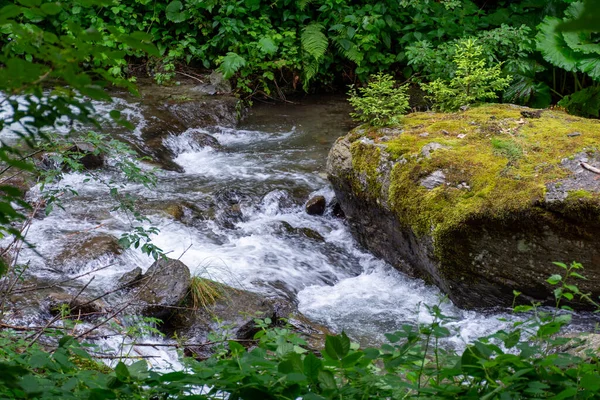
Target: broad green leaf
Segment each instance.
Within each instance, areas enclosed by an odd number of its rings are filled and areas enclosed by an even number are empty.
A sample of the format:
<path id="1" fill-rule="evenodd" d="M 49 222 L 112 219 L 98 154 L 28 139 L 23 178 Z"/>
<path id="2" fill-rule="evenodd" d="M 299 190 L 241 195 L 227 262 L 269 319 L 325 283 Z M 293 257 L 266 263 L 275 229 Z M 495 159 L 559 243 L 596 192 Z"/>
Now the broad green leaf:
<path id="1" fill-rule="evenodd" d="M 40 8 L 45 14 L 50 15 L 54 15 L 58 14 L 62 11 L 62 7 L 60 3 L 59 3 L 53 2 L 55 3 L 46 3 L 42 4 Z"/>
<path id="2" fill-rule="evenodd" d="M 27 7 L 39 7 L 41 4 L 41 0 L 17 0 L 19 3 Z"/>
<path id="3" fill-rule="evenodd" d="M 323 25 L 316 23 L 312 23 L 304 28 L 301 35 L 301 43 L 302 49 L 316 60 L 321 60 L 325 54 L 328 46 L 328 40 L 323 31 Z"/>
<path id="4" fill-rule="evenodd" d="M 322 361 L 315 356 L 314 354 L 309 352 L 304 359 L 303 363 L 304 367 L 304 373 L 308 378 L 308 379 L 312 381 L 316 381 L 318 377 L 318 373 L 322 368 Z"/>
<path id="5" fill-rule="evenodd" d="M 325 390 L 334 390 L 338 387 L 336 383 L 335 378 L 331 371 L 325 370 L 320 370 L 318 373 L 318 380 L 320 384 L 321 387 Z"/>
<path id="6" fill-rule="evenodd" d="M 552 285 L 556 285 L 557 284 L 562 280 L 562 276 L 558 274 L 553 274 L 555 275 L 551 275 L 546 281 Z"/>
<path id="7" fill-rule="evenodd" d="M 182 11 L 183 5 L 181 1 L 175 0 L 168 4 L 165 10 L 166 12 L 166 18 L 171 21 L 175 23 L 179 23 L 185 21 L 188 17 L 187 11 Z"/>

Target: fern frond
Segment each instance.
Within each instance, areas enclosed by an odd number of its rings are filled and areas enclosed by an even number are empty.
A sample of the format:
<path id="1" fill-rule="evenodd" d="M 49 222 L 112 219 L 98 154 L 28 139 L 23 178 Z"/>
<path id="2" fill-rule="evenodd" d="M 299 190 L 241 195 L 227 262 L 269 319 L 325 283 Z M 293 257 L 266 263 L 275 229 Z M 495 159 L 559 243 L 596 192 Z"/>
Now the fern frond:
<path id="1" fill-rule="evenodd" d="M 315 1 L 316 0 L 299 0 L 297 4 L 300 11 L 304 11 L 308 5 L 309 5 Z"/>
<path id="2" fill-rule="evenodd" d="M 324 56 L 328 46 L 328 40 L 323 32 L 324 26 L 318 23 L 312 23 L 304 28 L 301 35 L 301 43 L 302 49 L 316 60 L 320 60 Z"/>
<path id="3" fill-rule="evenodd" d="M 218 68 L 222 72 L 225 79 L 228 79 L 234 75 L 238 70 L 246 65 L 246 61 L 244 58 L 233 52 L 228 52 L 226 56 L 222 58 L 221 62 Z"/>
<path id="4" fill-rule="evenodd" d="M 316 60 L 312 59 L 307 62 L 304 63 L 303 68 L 304 75 L 303 82 L 303 89 L 308 92 L 310 82 L 315 75 L 317 74 L 319 66 L 320 63 Z"/>

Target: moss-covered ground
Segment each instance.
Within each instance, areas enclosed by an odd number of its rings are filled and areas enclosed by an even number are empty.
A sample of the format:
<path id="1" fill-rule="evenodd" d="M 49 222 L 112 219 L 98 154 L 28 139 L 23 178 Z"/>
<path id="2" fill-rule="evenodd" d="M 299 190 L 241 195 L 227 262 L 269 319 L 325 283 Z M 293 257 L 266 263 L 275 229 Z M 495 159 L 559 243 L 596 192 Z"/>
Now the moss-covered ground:
<path id="1" fill-rule="evenodd" d="M 600 145 L 600 121 L 574 117 L 558 110 L 544 110 L 539 118 L 524 118 L 521 114 L 524 108 L 509 105 L 489 104 L 456 113 L 415 113 L 405 116 L 402 125 L 389 129 L 371 129 L 363 127 L 350 135 L 354 171 L 366 178 L 368 190 L 364 194 L 374 197 L 385 195 L 387 203 L 403 222 L 418 234 L 438 234 L 459 228 L 467 220 L 483 216 L 500 221 L 504 216 L 536 207 L 544 201 L 548 183 L 558 182 L 572 173 L 561 166 L 561 160 L 582 152 L 595 153 Z M 378 176 L 379 156 L 383 150 L 389 154 L 389 159 L 396 162 L 392 169 L 389 190 L 381 194 L 381 181 Z M 420 185 L 421 180 L 437 170 L 443 170 L 447 182 L 431 190 Z M 600 194 L 578 190 L 568 195 L 568 201 L 600 201 Z M 422 153 L 423 146 L 435 141 L 446 148 L 433 151 L 427 158 Z M 366 145 L 359 137 L 367 137 L 381 146 Z"/>

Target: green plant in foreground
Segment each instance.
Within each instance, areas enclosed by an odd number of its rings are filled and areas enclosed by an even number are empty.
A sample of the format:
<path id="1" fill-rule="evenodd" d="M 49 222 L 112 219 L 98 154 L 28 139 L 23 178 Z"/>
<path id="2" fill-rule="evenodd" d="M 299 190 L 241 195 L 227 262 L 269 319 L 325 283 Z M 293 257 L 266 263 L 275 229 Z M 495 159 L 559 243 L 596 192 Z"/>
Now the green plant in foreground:
<path id="1" fill-rule="evenodd" d="M 391 75 L 380 73 L 372 76 L 366 87 L 357 89 L 351 86 L 349 101 L 356 111 L 350 114 L 355 120 L 375 126 L 381 126 L 392 125 L 400 123 L 402 115 L 409 109 L 409 97 L 407 91 L 407 85 L 398 86 Z"/>
<path id="2" fill-rule="evenodd" d="M 507 328 L 477 339 L 460 351 L 441 347 L 441 341 L 451 335 L 451 319 L 443 314 L 440 305 L 429 306 L 430 322 L 404 326 L 398 331 L 385 335 L 390 342 L 377 347 L 361 348 L 344 334 L 326 337 L 324 349 L 319 354 L 306 349 L 307 344 L 288 327 L 274 327 L 270 318 L 255 321 L 259 330 L 249 348 L 234 340 L 228 341 L 221 351 L 205 361 L 185 359 L 185 370 L 162 372 L 150 370 L 143 359 L 130 365 L 119 362 L 113 370 L 93 362 L 95 349 L 65 336 L 53 347 L 45 350 L 36 345 L 29 347 L 16 332 L 0 332 L 0 398 L 35 399 L 65 398 L 84 399 L 146 399 L 150 398 L 201 399 L 370 399 L 430 398 L 435 399 L 518 399 L 531 398 L 566 399 L 597 399 L 600 395 L 600 365 L 597 352 L 593 349 L 569 353 L 565 348 L 581 345 L 581 340 L 560 337 L 561 330 L 570 322 L 569 306 L 562 302 L 579 300 L 596 302 L 572 284 L 573 279 L 585 279 L 580 273 L 583 267 L 577 263 L 554 263 L 563 271 L 548 278 L 547 283 L 554 287 L 555 307 L 551 310 L 541 308 L 538 304 L 515 306 L 514 311 L 527 313 Z"/>
<path id="3" fill-rule="evenodd" d="M 434 108 L 444 111 L 454 111 L 463 106 L 467 106 L 483 100 L 496 100 L 499 92 L 508 87 L 512 78 L 508 76 L 502 77 L 501 64 L 497 64 L 492 67 L 486 67 L 486 61 L 482 56 L 483 48 L 471 39 L 459 41 L 453 61 L 456 66 L 455 76 L 449 81 L 438 79 L 430 83 L 420 85 L 429 94 L 428 98 L 433 102 Z"/>

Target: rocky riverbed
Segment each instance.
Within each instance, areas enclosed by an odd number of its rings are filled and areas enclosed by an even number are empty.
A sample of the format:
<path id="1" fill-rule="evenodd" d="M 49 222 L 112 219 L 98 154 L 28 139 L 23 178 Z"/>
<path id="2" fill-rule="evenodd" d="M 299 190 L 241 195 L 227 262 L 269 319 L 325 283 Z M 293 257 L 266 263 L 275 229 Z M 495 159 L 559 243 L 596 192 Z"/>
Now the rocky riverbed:
<path id="1" fill-rule="evenodd" d="M 255 330 L 254 318 L 286 319 L 316 347 L 326 331 L 345 332 L 364 345 L 382 342 L 384 333 L 431 319 L 424 305 L 440 303 L 443 294 L 434 287 L 397 271 L 395 260 L 371 245 L 357 227 L 357 209 L 368 222 L 375 205 L 364 203 L 370 208 L 358 209 L 339 190 L 339 180 L 332 178 L 338 201 L 324 173 L 327 154 L 339 137 L 353 128 L 346 99 L 333 97 L 312 98 L 293 105 L 257 105 L 238 123 L 239 108 L 233 98 L 212 93 L 212 89 L 192 84 L 178 88 L 145 87 L 141 100 L 123 95 L 113 105 L 97 104 L 100 115 L 116 107 L 135 127 L 132 133 L 107 122 L 104 131 L 132 146 L 139 154 L 150 157 L 141 165 L 144 171 L 156 168 L 157 184 L 153 189 L 124 181 L 109 154 L 92 179 L 84 173 L 65 172 L 63 180 L 52 189 L 65 190 L 62 209 L 55 209 L 51 214 L 37 213 L 28 231 L 28 240 L 35 248 L 23 248 L 18 258 L 28 266 L 23 280 L 13 288 L 5 321 L 22 327 L 43 325 L 68 308 L 71 316 L 84 322 L 72 332 L 79 335 L 111 315 L 121 315 L 117 322 L 127 329 L 140 325 L 140 315 L 161 318 L 165 323 L 157 327 L 167 336 L 160 339 L 146 330 L 141 341 L 158 346 L 128 347 L 124 351 L 155 358 L 157 363 L 177 363 L 177 353 L 165 350 L 175 337 L 197 344 L 216 334 L 247 340 Z M 151 239 L 163 250 L 171 260 L 159 265 L 136 248 L 122 248 L 117 240 L 133 227 L 131 217 L 116 209 L 103 181 L 118 182 L 122 193 L 132 196 L 138 209 L 149 218 L 146 227 L 155 226 L 161 231 Z M 442 304 L 443 312 L 455 319 L 447 325 L 454 333 L 445 345 L 461 346 L 473 338 L 496 330 L 506 313 L 494 309 L 483 312 L 465 311 L 448 302 Z M 107 352 L 131 342 L 131 338 L 117 336 L 109 329 L 89 336 Z M 192 283 L 208 285 L 215 297 L 201 308 L 193 307 Z M 383 220 L 372 220 L 370 235 L 385 244 L 396 245 L 380 235 L 388 230 Z M 188 346 L 185 354 L 206 357 L 211 346 Z M 25 196 L 30 202 L 40 198 L 40 186 L 33 186 Z M 360 184 L 371 184 L 370 175 L 361 175 Z M 441 149 L 430 145 L 428 151 L 435 158 Z M 350 228 L 356 230 L 360 244 L 354 239 Z M 384 133 L 390 138 L 399 133 L 391 131 Z"/>

